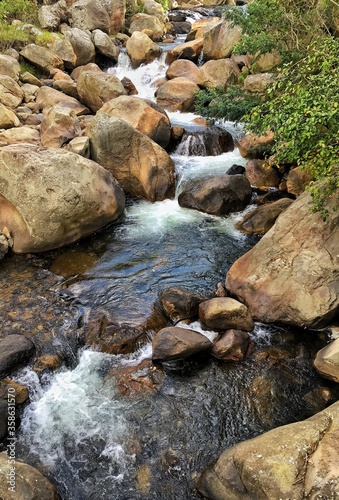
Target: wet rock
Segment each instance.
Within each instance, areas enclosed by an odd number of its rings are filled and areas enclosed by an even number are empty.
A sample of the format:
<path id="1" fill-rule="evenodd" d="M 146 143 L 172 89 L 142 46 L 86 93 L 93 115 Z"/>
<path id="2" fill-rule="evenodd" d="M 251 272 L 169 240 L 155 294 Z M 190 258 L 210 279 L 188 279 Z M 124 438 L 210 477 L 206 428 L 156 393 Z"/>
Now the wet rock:
<path id="1" fill-rule="evenodd" d="M 221 153 L 232 151 L 234 148 L 234 142 L 230 133 L 223 129 L 215 126 L 205 127 L 198 127 L 192 130 L 187 130 L 181 135 L 180 140 L 176 145 L 175 154 L 186 156 L 217 156 L 223 154 Z"/>
<path id="2" fill-rule="evenodd" d="M 136 476 L 136 482 L 137 488 L 140 492 L 145 494 L 149 493 L 150 489 L 151 479 L 151 469 L 149 465 L 145 464 L 143 464 L 138 470 Z"/>
<path id="3" fill-rule="evenodd" d="M 332 209 L 335 200 L 329 200 L 329 218 L 324 222 L 319 213 L 312 212 L 312 201 L 309 193 L 304 193 L 279 217 L 270 231 L 248 252 L 237 260 L 229 270 L 226 281 L 226 287 L 233 295 L 237 296 L 248 306 L 253 317 L 267 323 L 280 322 L 310 328 L 316 328 L 328 325 L 339 311 L 338 281 L 338 234 L 339 214 Z"/>
<path id="4" fill-rule="evenodd" d="M 282 199 L 272 203 L 268 203 L 258 207 L 244 216 L 242 220 L 237 223 L 235 228 L 247 234 L 264 234 L 268 232 L 274 224 L 278 216 L 292 204 L 293 200 L 286 198 Z"/>
<path id="5" fill-rule="evenodd" d="M 251 349 L 251 341 L 250 337 L 247 332 L 232 329 L 224 333 L 220 338 L 215 341 L 211 350 L 211 354 L 218 359 L 225 361 L 229 361 L 234 362 L 241 361 L 247 356 Z"/>
<path id="6" fill-rule="evenodd" d="M 170 64 L 177 59 L 186 59 L 195 62 L 197 61 L 202 51 L 203 47 L 203 41 L 202 37 L 197 39 L 193 40 L 177 46 L 173 49 L 167 53 L 166 60 L 167 63 Z"/>
<path id="7" fill-rule="evenodd" d="M 105 168 L 110 171 L 119 182 L 124 190 L 131 195 L 144 198 L 150 201 L 160 201 L 174 195 L 174 164 L 168 154 L 157 144 L 146 136 L 135 129 L 125 121 L 100 113 L 90 123 L 87 130 L 87 134 L 90 139 L 92 158 Z"/>
<path id="8" fill-rule="evenodd" d="M 244 166 L 233 164 L 227 172 L 227 175 L 241 175 L 245 174 L 246 170 Z"/>
<path id="9" fill-rule="evenodd" d="M 126 95 L 126 92 L 121 82 L 115 75 L 102 72 L 92 71 L 82 72 L 77 81 L 77 88 L 80 99 L 84 104 L 94 112 L 98 111 L 104 103 L 110 101 L 110 100 L 122 95 Z"/>
<path id="10" fill-rule="evenodd" d="M 198 489 L 203 496 L 212 500 L 229 500 L 257 498 L 264 496 L 273 500 L 284 498 L 291 498 L 298 500 L 305 498 L 317 498 L 323 496 L 327 498 L 335 498 L 339 483 L 339 475 L 337 457 L 339 414 L 339 402 L 306 420 L 277 428 L 255 438 L 241 443 L 225 451 L 216 462 L 207 467 L 200 478 Z"/>
<path id="11" fill-rule="evenodd" d="M 180 194 L 178 198 L 179 205 L 186 208 L 190 208 L 214 215 L 223 215 L 245 209 L 250 200 L 252 192 L 250 184 L 243 175 L 226 176 L 215 176 L 198 180 L 193 180 L 187 183 L 183 190 Z"/>
<path id="12" fill-rule="evenodd" d="M 149 37 L 155 42 L 161 41 L 164 34 L 164 24 L 156 16 L 143 13 L 139 13 L 132 16 L 129 32 L 132 36 L 134 32 L 141 32 L 146 29 L 149 33 Z"/>
<path id="13" fill-rule="evenodd" d="M 249 160 L 246 164 L 246 177 L 249 181 L 251 185 L 265 192 L 269 187 L 279 187 L 279 177 L 277 173 L 266 161 L 262 160 Z"/>
<path id="14" fill-rule="evenodd" d="M 50 71 L 55 68 L 63 69 L 64 65 L 62 59 L 53 52 L 45 47 L 40 46 L 35 44 L 28 44 L 21 50 L 20 55 L 24 58 L 30 63 L 44 71 L 48 73 Z"/>
<path id="15" fill-rule="evenodd" d="M 36 102 L 45 115 L 52 106 L 57 105 L 73 110 L 77 116 L 79 116 L 90 113 L 89 109 L 85 105 L 81 104 L 78 100 L 72 97 L 68 96 L 61 92 L 52 88 L 46 86 L 42 86 L 37 93 Z"/>
<path id="16" fill-rule="evenodd" d="M 318 352 L 314 361 L 314 366 L 318 373 L 324 377 L 334 381 L 338 383 L 339 381 L 339 339 L 336 339 Z"/>
<path id="17" fill-rule="evenodd" d="M 306 186 L 313 180 L 314 180 L 308 169 L 303 168 L 299 167 L 296 167 L 289 172 L 286 183 L 287 191 L 294 196 L 298 196 L 305 191 Z"/>
<path id="18" fill-rule="evenodd" d="M 67 108 L 63 108 L 59 106 L 52 106 L 42 121 L 40 129 L 41 139 L 42 146 L 53 148 L 59 148 L 64 144 L 68 142 L 81 133 L 79 121 L 73 110 Z"/>
<path id="19" fill-rule="evenodd" d="M 248 134 L 238 141 L 238 146 L 240 154 L 245 158 L 263 158 L 270 153 L 272 146 L 274 142 L 274 136 L 273 132 L 268 132 L 266 135 L 258 136 L 254 134 Z"/>
<path id="20" fill-rule="evenodd" d="M 188 79 L 192 81 L 197 84 L 199 79 L 199 75 L 200 73 L 199 69 L 195 63 L 189 60 L 182 59 L 178 59 L 170 64 L 167 70 L 166 75 L 168 79 L 173 79 L 179 77 L 183 77 Z"/>
<path id="21" fill-rule="evenodd" d="M 333 403 L 334 398 L 332 393 L 330 389 L 326 387 L 317 387 L 303 396 L 303 400 L 307 408 L 311 415 L 313 415 L 325 409 L 332 400 Z"/>
<path id="22" fill-rule="evenodd" d="M 145 333 L 145 329 L 141 326 L 135 326 L 127 324 L 121 324 L 108 314 L 99 311 L 94 313 L 86 328 L 85 337 L 85 343 L 103 352 L 106 352 L 112 354 L 127 354 L 132 352 L 135 350 L 138 343 L 143 337 Z"/>
<path id="23" fill-rule="evenodd" d="M 6 129 L 19 126 L 20 122 L 18 118 L 14 112 L 10 109 L 0 103 L 0 129 Z"/>
<path id="24" fill-rule="evenodd" d="M 114 383 L 118 391 L 122 396 L 129 397 L 147 397 L 160 390 L 164 380 L 164 373 L 162 369 L 153 365 L 153 363 L 149 360 L 145 360 L 138 364 L 133 366 L 126 366 L 110 370 L 106 377 L 109 380 L 114 377 Z"/>
<path id="25" fill-rule="evenodd" d="M 202 302 L 199 306 L 199 318 L 201 323 L 204 328 L 212 330 L 222 330 L 237 329 L 247 331 L 252 331 L 254 327 L 254 324 L 251 316 L 246 306 L 243 304 L 229 297 L 218 297 Z"/>
<path id="26" fill-rule="evenodd" d="M 8 457 L 4 454 L 0 454 L 0 495 L 4 500 L 19 499 L 33 499 L 35 498 L 41 500 L 58 500 L 58 496 L 55 487 L 36 469 L 22 462 L 15 461 L 14 465 L 10 464 Z M 14 496 L 9 490 L 8 476 L 11 472 L 10 467 L 15 467 L 15 480 L 13 480 L 15 491 Z"/>
<path id="27" fill-rule="evenodd" d="M 121 79 L 121 82 L 126 91 L 127 95 L 134 95 L 138 94 L 138 91 L 136 87 L 133 83 L 128 77 L 125 77 Z"/>
<path id="28" fill-rule="evenodd" d="M 170 138 L 170 130 L 171 126 L 167 114 L 159 107 L 150 101 L 136 97 L 126 96 L 121 96 L 111 100 L 103 105 L 98 112 L 122 119 L 128 123 L 140 132 L 144 134 L 164 148 L 168 146 Z"/>
<path id="29" fill-rule="evenodd" d="M 249 92 L 263 94 L 266 90 L 268 86 L 274 82 L 274 78 L 273 74 L 269 73 L 262 73 L 256 74 L 249 75 L 245 78 L 244 85 L 244 90 Z"/>
<path id="30" fill-rule="evenodd" d="M 185 319 L 193 320 L 198 318 L 198 314 L 199 304 L 205 299 L 202 297 L 180 288 L 169 288 L 164 290 L 163 290 L 160 296 L 161 304 L 167 316 L 173 321 L 179 321 Z"/>
<path id="31" fill-rule="evenodd" d="M 9 335 L 0 341 L 0 377 L 3 377 L 9 374 L 10 372 L 29 361 L 33 354 L 35 349 L 33 343 L 23 335 L 17 335 Z"/>
<path id="32" fill-rule="evenodd" d="M 236 26 L 231 28 L 228 21 L 223 21 L 211 27 L 211 29 L 207 29 L 204 34 L 204 57 L 206 60 L 213 59 L 221 59 L 230 57 L 235 44 L 239 42 L 242 36 L 240 28 Z"/>
<path id="33" fill-rule="evenodd" d="M 154 42 L 151 39 L 146 33 L 135 31 L 132 35 L 128 40 L 126 44 L 126 50 L 131 60 L 132 67 L 138 67 L 142 64 L 147 64 L 151 62 L 155 59 L 159 57 L 161 53 L 160 47 Z"/>
<path id="34" fill-rule="evenodd" d="M 0 399 L 8 401 L 8 394 L 14 395 L 15 400 L 15 404 L 21 405 L 27 400 L 29 396 L 29 392 L 27 387 L 12 380 L 7 379 L 0 380 Z"/>
<path id="35" fill-rule="evenodd" d="M 12 78 L 8 76 L 4 75 L 0 75 L 0 103 L 4 105 L 5 107 L 13 109 L 20 105 L 23 100 L 24 94 L 21 88 L 16 81 Z"/>
<path id="36" fill-rule="evenodd" d="M 166 361 L 189 357 L 193 355 L 206 350 L 210 348 L 212 344 L 208 338 L 201 334 L 192 330 L 190 330 L 178 327 L 167 327 L 158 332 L 153 339 L 152 346 L 153 353 L 152 356 L 153 360 L 157 360 Z"/>
<path id="37" fill-rule="evenodd" d="M 34 362 L 33 369 L 34 371 L 39 373 L 47 371 L 53 371 L 57 369 L 61 366 L 62 362 L 62 359 L 57 355 L 53 355 L 49 354 L 51 355 L 43 355 L 36 358 Z"/>
<path id="38" fill-rule="evenodd" d="M 186 34 L 190 33 L 191 29 L 192 26 L 190 22 L 184 21 L 179 21 L 177 22 L 172 22 L 173 27 L 175 35 L 176 34 Z"/>
<path id="39" fill-rule="evenodd" d="M 221 87 L 225 88 L 229 85 L 233 84 L 236 82 L 240 72 L 236 64 L 230 59 L 220 59 L 218 60 L 208 61 L 200 67 L 198 81 L 198 83 L 201 87 L 209 89 L 213 89 L 217 87 Z"/>
<path id="40" fill-rule="evenodd" d="M 13 251 L 21 253 L 30 252 L 39 252 L 69 244 L 119 218 L 124 210 L 124 193 L 113 177 L 99 165 L 78 155 L 64 150 L 44 149 L 24 144 L 1 148 L 0 157 L 3 167 L 0 171 L 0 191 L 2 195 L 0 199 L 0 226 L 7 226 L 14 239 Z M 17 189 L 17 182 L 21 183 L 20 193 Z"/>

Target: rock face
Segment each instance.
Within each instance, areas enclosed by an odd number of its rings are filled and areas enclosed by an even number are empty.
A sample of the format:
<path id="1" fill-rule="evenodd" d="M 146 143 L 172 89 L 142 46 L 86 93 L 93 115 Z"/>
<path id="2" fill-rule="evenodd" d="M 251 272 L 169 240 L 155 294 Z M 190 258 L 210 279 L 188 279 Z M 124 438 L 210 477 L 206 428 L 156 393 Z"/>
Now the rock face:
<path id="1" fill-rule="evenodd" d="M 177 327 L 167 327 L 159 331 L 155 336 L 152 343 L 152 351 L 153 349 L 152 359 L 166 361 L 188 357 L 210 348 L 212 344 L 208 338 L 197 332 L 183 328 Z"/>
<path id="2" fill-rule="evenodd" d="M 199 318 L 201 323 L 204 328 L 212 330 L 223 330 L 236 329 L 246 331 L 252 331 L 254 327 L 254 324 L 251 316 L 246 306 L 238 301 L 228 297 L 218 297 L 202 302 L 199 306 Z"/>
<path id="3" fill-rule="evenodd" d="M 13 480 L 13 485 L 15 489 L 14 495 L 9 489 L 8 476 L 10 473 L 10 464 L 7 455 L 0 453 L 0 497 L 4 500 L 21 499 L 58 500 L 58 496 L 54 486 L 36 469 L 27 464 L 21 462 L 15 461 L 14 465 L 15 469 L 15 480 Z"/>
<path id="4" fill-rule="evenodd" d="M 158 88 L 155 94 L 158 104 L 166 109 L 170 111 L 190 111 L 193 107 L 195 95 L 199 92 L 199 87 L 192 81 L 187 78 L 179 77 L 166 82 Z"/>
<path id="5" fill-rule="evenodd" d="M 213 59 L 221 59 L 230 57 L 233 49 L 236 43 L 239 42 L 242 36 L 241 31 L 237 26 L 231 28 L 226 20 L 209 29 L 204 32 L 204 57 L 206 60 Z"/>
<path id="6" fill-rule="evenodd" d="M 246 207 L 250 200 L 252 192 L 251 186 L 247 180 L 243 175 L 224 176 L 215 176 L 203 179 L 193 180 L 188 183 L 180 194 L 178 198 L 179 205 L 186 208 L 190 208 L 214 215 L 222 215 L 242 210 Z"/>
<path id="7" fill-rule="evenodd" d="M 317 353 L 314 363 L 314 366 L 318 373 L 324 377 L 339 383 L 339 338 L 338 338 L 322 349 Z"/>
<path id="8" fill-rule="evenodd" d="M 229 330 L 220 338 L 215 341 L 211 350 L 211 354 L 218 359 L 225 361 L 235 362 L 243 360 L 245 356 L 249 353 L 251 345 L 250 337 L 248 333 L 240 330 L 233 330 Z"/>
<path id="9" fill-rule="evenodd" d="M 199 74 L 199 78 L 198 82 L 201 87 L 207 88 L 226 87 L 226 86 L 236 82 L 240 72 L 236 64 L 230 59 L 220 59 L 206 62 L 200 69 Z"/>
<path id="10" fill-rule="evenodd" d="M 151 62 L 155 59 L 161 54 L 161 50 L 159 46 L 154 42 L 151 39 L 146 33 L 135 31 L 132 35 L 128 40 L 126 44 L 126 50 L 131 60 L 132 67 L 137 67 L 143 64 L 147 64 Z"/>
<path id="11" fill-rule="evenodd" d="M 247 234 L 265 234 L 271 229 L 279 215 L 290 206 L 293 201 L 287 197 L 272 203 L 268 203 L 258 207 L 245 215 L 243 219 L 236 224 L 237 229 Z"/>
<path id="12" fill-rule="evenodd" d="M 162 306 L 166 314 L 171 320 L 176 321 L 187 319 L 198 319 L 198 314 L 199 304 L 204 300 L 204 298 L 182 289 L 178 288 L 168 288 L 163 291 L 160 298 Z"/>
<path id="13" fill-rule="evenodd" d="M 268 499 L 273 500 L 286 499 L 301 500 L 305 498 L 336 498 L 339 490 L 339 471 L 337 458 L 339 421 L 339 402 L 333 405 L 305 421 L 294 423 L 274 429 L 253 439 L 239 444 L 225 451 L 219 458 L 215 464 L 207 467 L 200 478 L 198 489 L 203 496 L 211 500 L 239 500 Z"/>
<path id="14" fill-rule="evenodd" d="M 94 112 L 98 111 L 104 103 L 121 95 L 126 95 L 126 92 L 120 80 L 114 75 L 110 75 L 104 72 L 90 71 L 81 73 L 77 82 L 77 88 L 80 100 Z"/>
<path id="15" fill-rule="evenodd" d="M 330 216 L 324 223 L 319 214 L 311 212 L 312 202 L 309 193 L 304 193 L 278 218 L 274 226 L 253 248 L 234 263 L 227 275 L 226 286 L 231 293 L 239 297 L 248 306 L 253 317 L 264 322 L 279 322 L 313 328 L 325 326 L 339 312 L 339 279 L 338 234 L 339 214 L 330 209 Z"/>
<path id="16" fill-rule="evenodd" d="M 159 201 L 174 195 L 174 164 L 168 154 L 157 144 L 146 136 L 135 129 L 125 121 L 100 113 L 90 122 L 87 131 L 91 144 L 92 158 L 105 168 L 110 171 L 119 182 L 125 191 L 133 196 L 142 197 L 150 201 Z"/>
<path id="17" fill-rule="evenodd" d="M 139 131 L 144 134 L 164 148 L 168 146 L 171 134 L 171 127 L 169 119 L 166 113 L 159 107 L 150 101 L 131 96 L 121 96 L 104 104 L 99 111 L 110 116 L 119 118 L 127 122 Z"/>
<path id="18" fill-rule="evenodd" d="M 17 368 L 24 363 L 28 361 L 33 354 L 35 350 L 34 345 L 29 339 L 22 335 L 15 335 L 9 335 L 3 339 L 0 343 L 0 378 L 2 378 L 10 373 L 12 370 Z"/>
<path id="19" fill-rule="evenodd" d="M 64 150 L 44 149 L 31 145 L 13 145 L 0 149 L 0 226 L 8 228 L 13 237 L 14 243 L 13 250 L 19 253 L 43 251 L 69 244 L 119 218 L 124 209 L 124 193 L 111 174 L 97 164 L 78 155 Z"/>

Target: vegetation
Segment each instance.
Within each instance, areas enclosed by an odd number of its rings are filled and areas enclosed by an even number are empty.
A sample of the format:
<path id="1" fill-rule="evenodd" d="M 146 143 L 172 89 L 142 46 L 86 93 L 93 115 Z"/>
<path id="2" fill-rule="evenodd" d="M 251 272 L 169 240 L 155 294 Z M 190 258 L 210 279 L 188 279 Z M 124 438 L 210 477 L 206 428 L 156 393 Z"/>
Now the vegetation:
<path id="1" fill-rule="evenodd" d="M 248 5 L 247 12 L 236 9 L 226 10 L 226 16 L 231 22 L 241 25 L 243 32 L 243 38 L 236 48 L 236 52 L 254 54 L 257 60 L 263 54 L 275 49 L 281 54 L 282 61 L 276 72 L 276 83 L 269 87 L 266 94 L 260 100 L 248 95 L 241 86 L 215 90 L 201 91 L 197 98 L 197 110 L 205 116 L 223 116 L 228 119 L 244 122 L 246 130 L 251 131 L 260 135 L 270 129 L 274 132 L 276 140 L 273 151 L 277 165 L 300 166 L 308 168 L 316 181 L 322 181 L 321 187 L 315 182 L 311 183 L 310 187 L 315 209 L 320 210 L 324 218 L 328 215 L 325 206 L 329 197 L 338 198 L 339 190 L 339 141 L 338 137 L 339 111 L 339 88 L 338 84 L 339 64 L 339 40 L 336 36 L 333 20 L 336 15 L 339 19 L 339 4 L 332 0 L 301 0 L 297 2 L 290 0 L 255 0 Z"/>
<path id="2" fill-rule="evenodd" d="M 10 24 L 15 20 L 19 19 L 24 22 L 35 22 L 37 17 L 37 6 L 34 0 L 0 0 L 0 50 L 3 51 L 21 44 L 29 43 L 31 40 L 31 35 L 22 29 L 21 26 Z"/>

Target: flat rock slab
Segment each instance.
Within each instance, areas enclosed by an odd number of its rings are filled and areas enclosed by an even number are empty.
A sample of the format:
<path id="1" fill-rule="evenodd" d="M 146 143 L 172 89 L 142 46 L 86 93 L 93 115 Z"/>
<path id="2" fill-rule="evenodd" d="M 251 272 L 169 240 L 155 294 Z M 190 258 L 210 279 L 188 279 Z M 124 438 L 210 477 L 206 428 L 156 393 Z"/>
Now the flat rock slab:
<path id="1" fill-rule="evenodd" d="M 157 360 L 168 361 L 188 357 L 210 348 L 212 344 L 208 338 L 196 331 L 178 327 L 167 327 L 159 331 L 155 336 L 152 343 L 153 354 L 152 355 L 153 360 Z"/>
<path id="2" fill-rule="evenodd" d="M 29 360 L 33 354 L 35 349 L 33 342 L 32 342 L 23 335 L 18 335 L 14 334 L 6 337 L 0 342 L 0 377 L 3 377 L 9 374 L 10 372 Z"/>

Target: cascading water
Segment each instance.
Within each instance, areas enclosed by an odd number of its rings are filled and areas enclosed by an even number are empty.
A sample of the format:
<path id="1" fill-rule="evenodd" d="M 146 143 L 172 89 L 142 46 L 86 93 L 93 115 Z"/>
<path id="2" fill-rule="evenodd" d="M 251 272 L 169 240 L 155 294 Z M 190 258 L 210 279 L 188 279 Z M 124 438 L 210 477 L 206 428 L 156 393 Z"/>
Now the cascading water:
<path id="1" fill-rule="evenodd" d="M 309 346 L 300 333 L 276 327 L 272 328 L 257 324 L 252 336 L 256 353 L 265 351 L 261 365 L 254 355 L 241 364 L 223 364 L 205 355 L 182 362 L 166 363 L 159 388 L 151 394 L 124 395 L 119 389 L 118 373 L 152 357 L 150 343 L 146 343 L 136 354 L 114 356 L 88 350 L 81 351 L 75 370 L 60 369 L 57 374 L 40 382 L 36 374 L 28 369 L 18 372 L 15 378 L 31 387 L 31 402 L 24 412 L 18 443 L 19 458 L 40 468 L 55 484 L 63 500 L 130 500 L 134 499 L 191 500 L 198 498 L 194 488 L 197 474 L 225 448 L 275 426 L 308 416 L 309 412 L 304 396 L 320 383 L 311 366 L 310 359 L 319 346 L 316 341 Z M 151 204 L 141 199 L 128 206 L 124 221 L 70 247 L 51 255 L 51 270 L 69 280 L 68 293 L 79 301 L 85 309 L 105 308 L 114 312 L 117 321 L 126 321 L 131 325 L 142 323 L 150 314 L 159 292 L 170 286 L 183 286 L 197 293 L 211 295 L 217 283 L 223 280 L 227 270 L 234 260 L 250 248 L 256 240 L 243 235 L 233 228 L 239 214 L 220 218 L 181 208 L 175 199 Z M 231 152 L 212 157 L 173 155 L 178 178 L 178 193 L 185 180 L 225 172 L 233 163 L 244 164 L 236 148 Z M 165 72 L 164 60 L 132 70 L 124 54 L 114 71 L 119 77 L 128 76 L 139 89 L 139 96 L 153 98 L 154 89 L 150 84 Z M 196 117 L 192 114 L 169 113 L 173 123 L 188 124 Z M 92 256 L 79 272 L 69 271 L 80 259 L 83 263 L 85 254 Z M 161 373 L 161 368 L 145 366 L 149 372 Z M 220 124 L 232 130 L 233 124 Z"/>

